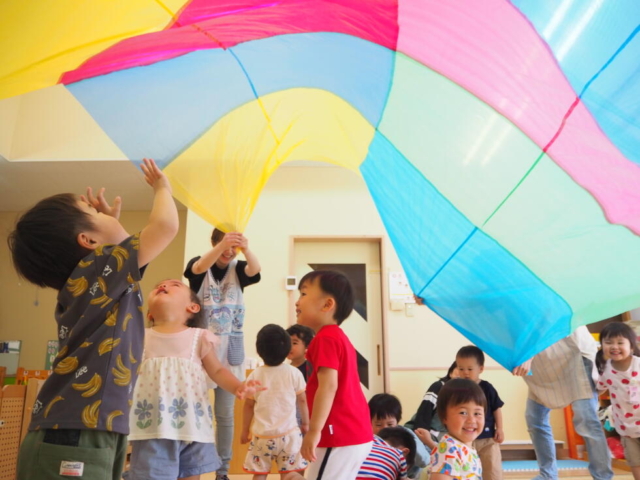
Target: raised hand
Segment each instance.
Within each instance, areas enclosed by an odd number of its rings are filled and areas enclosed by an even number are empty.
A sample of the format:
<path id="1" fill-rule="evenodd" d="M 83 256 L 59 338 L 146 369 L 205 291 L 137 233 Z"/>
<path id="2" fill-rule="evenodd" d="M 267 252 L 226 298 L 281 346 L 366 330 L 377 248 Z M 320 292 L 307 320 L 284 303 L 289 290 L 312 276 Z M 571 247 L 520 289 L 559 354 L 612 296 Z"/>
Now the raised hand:
<path id="1" fill-rule="evenodd" d="M 93 191 L 91 187 L 87 187 L 87 195 L 80 195 L 81 200 L 88 203 L 94 207 L 97 211 L 115 218 L 118 219 L 120 215 L 122 203 L 121 197 L 117 196 L 114 200 L 113 205 L 109 205 L 104 196 L 105 188 L 101 188 L 98 192 L 97 196 L 93 196 Z"/>
<path id="2" fill-rule="evenodd" d="M 145 180 L 155 191 L 161 188 L 165 188 L 172 192 L 171 186 L 166 176 L 160 169 L 152 159 L 144 158 L 141 168 L 145 176 Z"/>
<path id="3" fill-rule="evenodd" d="M 226 250 L 233 248 L 240 247 L 243 237 L 241 233 L 235 232 L 226 233 L 220 243 L 223 245 L 223 249 Z"/>

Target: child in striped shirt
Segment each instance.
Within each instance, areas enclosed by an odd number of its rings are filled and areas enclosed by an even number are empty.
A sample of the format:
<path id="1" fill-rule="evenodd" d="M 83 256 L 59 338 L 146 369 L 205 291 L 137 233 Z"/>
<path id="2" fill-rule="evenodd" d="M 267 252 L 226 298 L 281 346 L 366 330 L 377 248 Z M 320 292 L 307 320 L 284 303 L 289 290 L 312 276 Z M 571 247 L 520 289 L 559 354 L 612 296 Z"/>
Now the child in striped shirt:
<path id="1" fill-rule="evenodd" d="M 412 466 L 415 459 L 415 455 L 416 443 L 413 436 L 408 430 L 403 427 L 389 427 L 381 430 L 374 437 L 373 448 L 360 468 L 356 480 L 365 480 L 369 479 L 384 480 L 404 480 L 408 479 L 407 473 L 408 469 Z"/>

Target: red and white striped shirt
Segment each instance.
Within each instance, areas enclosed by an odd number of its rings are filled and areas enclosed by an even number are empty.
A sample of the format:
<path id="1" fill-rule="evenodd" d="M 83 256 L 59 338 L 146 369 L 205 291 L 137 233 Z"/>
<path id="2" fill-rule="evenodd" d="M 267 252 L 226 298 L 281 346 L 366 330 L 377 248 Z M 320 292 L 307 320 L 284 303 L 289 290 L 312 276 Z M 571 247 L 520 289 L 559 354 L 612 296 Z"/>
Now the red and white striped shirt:
<path id="1" fill-rule="evenodd" d="M 370 479 L 383 480 L 403 480 L 407 479 L 407 466 L 406 461 L 401 451 L 393 447 L 388 444 L 378 436 L 374 436 L 372 449 L 361 467 L 356 478 L 358 480 L 366 480 Z"/>

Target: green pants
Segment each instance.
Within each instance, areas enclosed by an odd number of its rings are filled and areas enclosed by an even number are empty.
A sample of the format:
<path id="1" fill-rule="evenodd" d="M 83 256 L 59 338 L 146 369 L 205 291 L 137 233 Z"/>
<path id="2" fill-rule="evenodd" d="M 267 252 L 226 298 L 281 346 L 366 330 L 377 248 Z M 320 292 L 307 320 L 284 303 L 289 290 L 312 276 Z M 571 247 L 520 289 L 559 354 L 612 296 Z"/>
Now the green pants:
<path id="1" fill-rule="evenodd" d="M 86 480 L 121 480 L 122 472 L 126 455 L 127 443 L 127 435 L 103 431 L 81 430 L 77 446 L 62 445 L 44 442 L 46 430 L 29 432 L 22 443 L 19 451 L 17 480 L 44 480 L 78 478 L 82 478 Z"/>

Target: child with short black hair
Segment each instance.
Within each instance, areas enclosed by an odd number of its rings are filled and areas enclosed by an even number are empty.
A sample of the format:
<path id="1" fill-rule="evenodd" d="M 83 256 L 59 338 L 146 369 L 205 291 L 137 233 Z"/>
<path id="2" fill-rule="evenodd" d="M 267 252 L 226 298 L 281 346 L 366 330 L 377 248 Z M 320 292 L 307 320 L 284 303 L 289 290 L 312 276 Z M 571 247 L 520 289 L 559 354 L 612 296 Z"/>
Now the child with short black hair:
<path id="1" fill-rule="evenodd" d="M 144 159 L 142 167 L 146 182 L 154 189 L 154 200 L 148 223 L 138 234 L 130 236 L 118 220 L 122 204 L 119 197 L 109 206 L 102 188 L 95 198 L 90 187 L 85 195 L 61 194 L 42 200 L 21 216 L 9 238 L 13 262 L 18 274 L 37 285 L 59 290 L 55 312 L 60 350 L 53 366 L 53 373 L 45 382 L 36 400 L 28 433 L 23 442 L 19 454 L 18 479 L 52 478 L 60 475 L 120 479 L 126 453 L 130 404 L 137 375 L 137 363 L 142 357 L 144 328 L 141 310 L 142 298 L 139 285 L 144 267 L 167 247 L 178 231 L 178 216 L 168 180 L 152 160 Z"/>
<path id="2" fill-rule="evenodd" d="M 384 393 L 374 395 L 368 402 L 371 421 L 373 432 L 376 436 L 383 429 L 398 426 L 402 416 L 402 407 L 399 400 L 396 396 L 389 394 Z M 419 478 L 422 469 L 429 465 L 430 455 L 423 444 L 413 431 L 405 427 L 399 427 L 406 430 L 407 434 L 411 436 L 415 444 L 413 457 L 408 466 L 409 469 L 407 474 L 409 478 Z"/>
<path id="3" fill-rule="evenodd" d="M 460 377 L 476 382 L 485 394 L 487 405 L 485 417 L 484 429 L 480 434 L 474 444 L 482 463 L 483 471 L 483 480 L 501 480 L 503 475 L 500 445 L 504 440 L 502 417 L 502 407 L 504 403 L 500 398 L 496 390 L 489 382 L 480 379 L 480 375 L 483 371 L 485 358 L 482 350 L 472 344 L 461 348 L 456 355 L 456 362 Z"/>
<path id="4" fill-rule="evenodd" d="M 485 395 L 479 385 L 471 380 L 459 378 L 448 381 L 442 388 L 438 397 L 437 406 L 437 414 L 447 429 L 447 433 L 441 438 L 436 449 L 432 450 L 430 480 L 447 480 L 451 479 L 462 480 L 481 480 L 483 476 L 482 464 L 473 444 L 483 430 L 484 424 L 484 418 L 487 407 Z"/>
<path id="5" fill-rule="evenodd" d="M 361 389 L 355 349 L 340 327 L 344 320 L 351 314 L 354 304 L 353 290 L 346 276 L 338 272 L 326 271 L 314 271 L 304 275 L 299 284 L 300 297 L 296 303 L 297 322 L 315 330 L 316 335 L 306 354 L 313 367 L 307 389 L 307 397 L 311 414 L 310 428 L 303 441 L 301 452 L 305 459 L 312 462 L 308 474 L 308 479 L 352 480 L 370 451 L 373 438 L 366 400 Z"/>
<path id="6" fill-rule="evenodd" d="M 315 336 L 315 332 L 310 328 L 299 324 L 294 324 L 285 331 L 290 335 L 292 345 L 291 350 L 287 358 L 291 361 L 291 365 L 299 369 L 303 375 L 306 382 L 313 368 L 306 358 L 306 353 L 311 342 Z"/>
<path id="7" fill-rule="evenodd" d="M 416 442 L 411 432 L 403 427 L 388 427 L 380 430 L 374 438 L 372 449 L 360 468 L 355 480 L 366 480 L 370 479 L 383 480 L 407 480 L 407 470 L 414 464 L 415 456 Z"/>
<path id="8" fill-rule="evenodd" d="M 259 367 L 249 375 L 248 380 L 255 380 L 269 387 L 264 391 L 257 391 L 254 396 L 246 398 L 243 413 L 243 421 L 241 443 L 251 442 L 243 466 L 243 470 L 253 474 L 253 480 L 265 480 L 271 469 L 271 463 L 275 460 L 282 480 L 304 479 L 298 472 L 304 471 L 308 464 L 299 452 L 302 442 L 302 432 L 306 432 L 309 426 L 309 420 L 305 389 L 305 382 L 300 371 L 293 366 L 283 363 L 291 349 L 291 339 L 283 328 L 274 324 L 268 324 L 258 332 L 256 344 L 257 352 L 266 365 Z M 300 428 L 296 419 L 296 405 L 301 414 L 302 421 Z"/>

